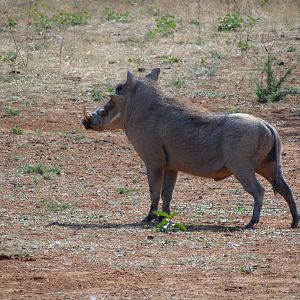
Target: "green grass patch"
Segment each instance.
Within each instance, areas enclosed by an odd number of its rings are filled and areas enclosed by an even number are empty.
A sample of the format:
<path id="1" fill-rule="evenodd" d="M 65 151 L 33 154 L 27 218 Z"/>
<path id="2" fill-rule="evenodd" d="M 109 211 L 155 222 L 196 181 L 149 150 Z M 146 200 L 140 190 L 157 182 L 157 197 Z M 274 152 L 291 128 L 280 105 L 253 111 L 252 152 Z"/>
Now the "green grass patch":
<path id="1" fill-rule="evenodd" d="M 6 115 L 13 116 L 18 116 L 20 114 L 20 110 L 19 109 L 15 109 L 10 107 L 4 107 L 2 110 L 4 111 Z"/>
<path id="2" fill-rule="evenodd" d="M 16 125 L 11 128 L 11 133 L 15 134 L 16 135 L 21 135 L 23 134 L 23 130 L 20 126 Z"/>
<path id="3" fill-rule="evenodd" d="M 165 55 L 161 56 L 161 63 L 166 64 L 172 65 L 173 64 L 181 63 L 182 61 L 182 60 L 176 57 L 174 57 L 170 55 Z"/>
<path id="4" fill-rule="evenodd" d="M 166 14 L 164 15 L 163 15 L 156 20 L 156 27 L 146 33 L 145 38 L 148 40 L 150 40 L 154 38 L 158 35 L 162 37 L 167 37 L 174 34 L 177 24 L 177 22 L 175 16 L 171 14 Z"/>
<path id="5" fill-rule="evenodd" d="M 48 30 L 54 28 L 52 27 L 66 28 L 70 26 L 85 25 L 87 24 L 89 19 L 90 19 L 91 15 L 90 13 L 86 11 L 81 14 L 78 14 L 70 12 L 61 12 L 55 15 L 50 16 L 46 14 L 38 9 L 36 9 L 33 14 L 33 20 L 32 24 L 39 30 Z"/>
<path id="6" fill-rule="evenodd" d="M 18 80 L 21 79 L 21 75 L 20 77 L 18 74 L 13 73 L 5 74 L 1 74 L 0 72 L 0 81 L 7 83 L 10 83 Z"/>
<path id="7" fill-rule="evenodd" d="M 0 55 L 0 62 L 7 62 L 14 63 L 16 61 L 17 57 L 17 53 L 14 51 L 10 51 L 5 54 L 3 55 Z"/>
<path id="8" fill-rule="evenodd" d="M 128 36 L 127 38 L 118 40 L 118 43 L 126 44 L 129 45 L 133 45 L 140 44 L 143 42 L 140 39 L 134 36 Z"/>
<path id="9" fill-rule="evenodd" d="M 26 165 L 23 169 L 23 173 L 26 174 L 37 174 L 42 176 L 44 180 L 52 179 L 58 175 L 62 174 L 61 173 L 61 169 L 57 167 L 50 167 L 40 163 L 36 164 L 32 164 Z"/>
<path id="10" fill-rule="evenodd" d="M 124 22 L 122 23 L 128 22 L 129 18 L 129 12 L 121 13 L 116 12 L 112 7 L 107 7 L 103 10 L 102 14 L 103 18 L 107 21 L 120 22 Z"/>
<path id="11" fill-rule="evenodd" d="M 289 45 L 287 48 L 287 52 L 293 52 L 297 51 L 297 47 L 293 45 Z"/>
<path id="12" fill-rule="evenodd" d="M 186 81 L 184 79 L 180 78 L 175 78 L 171 80 L 169 84 L 170 86 L 170 87 L 178 89 L 182 88 L 186 86 Z"/>
<path id="13" fill-rule="evenodd" d="M 37 201 L 36 205 L 41 208 L 54 212 L 58 212 L 71 209 L 75 207 L 75 204 L 71 202 L 66 202 L 62 203 L 57 201 L 46 198 L 42 199 L 39 199 L 41 200 Z"/>

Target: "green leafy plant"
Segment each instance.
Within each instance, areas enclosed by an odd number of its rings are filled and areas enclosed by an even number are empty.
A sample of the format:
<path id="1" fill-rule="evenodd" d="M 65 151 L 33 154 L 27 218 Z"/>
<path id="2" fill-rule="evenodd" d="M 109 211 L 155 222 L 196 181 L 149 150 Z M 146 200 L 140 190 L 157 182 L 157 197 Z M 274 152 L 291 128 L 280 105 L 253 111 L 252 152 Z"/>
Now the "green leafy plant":
<path id="1" fill-rule="evenodd" d="M 158 34 L 165 37 L 170 35 L 173 34 L 177 25 L 176 19 L 174 15 L 170 14 L 168 14 L 161 16 L 156 22 L 156 30 Z"/>
<path id="2" fill-rule="evenodd" d="M 102 16 L 103 14 L 104 19 L 108 21 L 121 22 L 128 22 L 129 12 L 121 13 L 116 12 L 111 8 L 113 7 L 106 7 L 103 11 Z"/>
<path id="3" fill-rule="evenodd" d="M 17 57 L 17 53 L 14 51 L 10 51 L 3 55 L 0 55 L 0 62 L 6 62 L 13 63 L 15 62 Z"/>
<path id="4" fill-rule="evenodd" d="M 175 16 L 171 14 L 166 14 L 164 15 L 163 15 L 156 20 L 156 28 L 147 32 L 146 37 L 148 40 L 152 39 L 157 35 L 164 37 L 167 37 L 174 34 L 177 24 Z"/>
<path id="5" fill-rule="evenodd" d="M 101 101 L 105 99 L 108 95 L 113 93 L 115 88 L 110 86 L 103 90 L 99 89 L 98 85 L 92 85 L 89 90 L 88 93 L 94 101 Z"/>
<path id="6" fill-rule="evenodd" d="M 39 30 L 48 30 L 52 28 L 54 24 L 53 25 L 53 20 L 47 15 L 39 11 L 35 11 L 33 15 L 34 20 L 33 21 L 33 25 Z"/>
<path id="7" fill-rule="evenodd" d="M 267 50 L 267 59 L 264 66 L 262 73 L 260 82 L 256 83 L 256 94 L 260 103 L 277 102 L 281 100 L 288 95 L 300 94 L 300 91 L 294 88 L 284 88 L 282 85 L 286 80 L 292 73 L 292 71 L 297 67 L 295 65 L 287 69 L 283 75 L 284 76 L 278 77 L 275 74 L 275 69 L 274 67 L 276 62 L 276 58 Z"/>
<path id="8" fill-rule="evenodd" d="M 287 52 L 293 52 L 297 51 L 297 47 L 293 45 L 291 45 L 287 47 Z"/>
<path id="9" fill-rule="evenodd" d="M 23 134 L 23 130 L 20 126 L 16 125 L 11 128 L 11 132 L 16 135 L 21 135 Z"/>
<path id="10" fill-rule="evenodd" d="M 227 14 L 223 17 L 218 19 L 218 30 L 221 31 L 227 31 L 227 32 L 231 31 L 235 31 L 239 28 L 243 26 L 244 22 L 243 18 L 237 13 L 230 13 L 228 14 Z"/>
<path id="11" fill-rule="evenodd" d="M 168 213 L 161 211 L 157 211 L 154 213 L 158 216 L 157 217 L 163 218 L 161 222 L 160 223 L 156 225 L 156 230 L 160 232 L 168 233 L 169 232 L 186 231 L 186 227 L 182 224 L 180 222 L 176 222 L 173 220 L 176 215 L 177 217 L 178 213 L 176 212 L 174 212 L 169 215 Z"/>
<path id="12" fill-rule="evenodd" d="M 15 18 L 8 18 L 6 25 L 6 27 L 10 28 L 11 29 L 16 28 L 18 24 L 17 19 Z"/>
<path id="13" fill-rule="evenodd" d="M 84 14 L 79 14 L 71 13 L 67 12 L 69 13 L 60 13 L 52 17 L 52 21 L 58 25 L 59 26 L 64 27 L 80 25 L 86 25 L 90 16 L 91 15 L 87 12 L 82 13 Z"/>

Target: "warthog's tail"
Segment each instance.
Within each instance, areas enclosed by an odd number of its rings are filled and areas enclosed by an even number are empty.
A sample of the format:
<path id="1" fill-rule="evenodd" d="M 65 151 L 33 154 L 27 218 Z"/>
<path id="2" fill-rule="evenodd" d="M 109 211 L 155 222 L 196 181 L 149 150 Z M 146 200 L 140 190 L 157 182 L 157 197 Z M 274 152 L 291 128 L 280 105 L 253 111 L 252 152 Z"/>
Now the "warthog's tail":
<path id="1" fill-rule="evenodd" d="M 273 190 L 275 194 L 277 193 L 279 188 L 280 178 L 282 177 L 281 168 L 281 142 L 280 137 L 277 131 L 274 127 L 267 123 L 266 124 L 267 128 L 268 127 L 272 134 L 274 139 L 274 144 L 272 149 L 270 153 L 275 161 L 275 176 L 272 184 Z"/>

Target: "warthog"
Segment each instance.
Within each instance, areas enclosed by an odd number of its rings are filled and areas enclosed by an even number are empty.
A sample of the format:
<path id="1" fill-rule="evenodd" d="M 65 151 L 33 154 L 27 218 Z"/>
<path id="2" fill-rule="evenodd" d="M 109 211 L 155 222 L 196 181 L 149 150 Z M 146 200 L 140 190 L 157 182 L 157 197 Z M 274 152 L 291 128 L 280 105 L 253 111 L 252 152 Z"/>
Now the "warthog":
<path id="1" fill-rule="evenodd" d="M 131 72 L 127 72 L 127 79 L 125 83 L 117 85 L 115 94 L 110 96 L 110 100 L 104 107 L 92 112 L 87 113 L 84 107 L 82 123 L 86 128 L 98 131 L 123 129 L 138 154 L 145 163 L 151 198 L 150 212 L 143 222 L 150 222 L 156 218 L 160 196 L 162 197 L 162 208 L 164 212 L 170 213 L 170 204 L 177 177 L 178 171 L 184 172 L 218 181 L 228 177 L 234 175 L 244 188 L 254 198 L 253 215 L 246 228 L 253 228 L 254 224 L 259 223 L 264 194 L 264 189 L 256 178 L 256 172 L 266 178 L 273 186 L 274 191 L 282 195 L 288 204 L 292 217 L 292 227 L 297 227 L 300 219 L 292 191 L 283 177 L 281 169 L 281 143 L 280 138 L 275 128 L 266 122 L 251 115 L 239 113 L 227 114 L 220 114 L 204 112 L 196 112 L 189 109 L 163 94 L 157 83 L 160 70 L 155 68 L 151 73 L 142 78 L 134 76 Z"/>

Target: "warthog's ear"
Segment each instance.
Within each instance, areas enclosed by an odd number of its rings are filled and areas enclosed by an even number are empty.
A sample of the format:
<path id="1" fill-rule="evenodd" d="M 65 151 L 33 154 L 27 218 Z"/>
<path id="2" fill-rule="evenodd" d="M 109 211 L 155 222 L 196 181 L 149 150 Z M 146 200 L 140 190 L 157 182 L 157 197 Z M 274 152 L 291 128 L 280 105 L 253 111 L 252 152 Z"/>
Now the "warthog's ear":
<path id="1" fill-rule="evenodd" d="M 136 82 L 136 79 L 134 75 L 129 71 L 127 73 L 127 79 L 126 84 L 130 86 L 132 88 L 133 88 Z"/>
<path id="2" fill-rule="evenodd" d="M 113 101 L 116 105 L 120 107 L 121 106 L 123 106 L 125 102 L 125 98 L 124 97 L 120 95 L 112 94 L 111 96 L 110 94 L 111 101 Z"/>
<path id="3" fill-rule="evenodd" d="M 151 79 L 155 81 L 157 81 L 160 73 L 160 69 L 158 68 L 156 68 L 152 70 L 151 73 L 147 74 L 146 77 L 147 78 Z"/>

